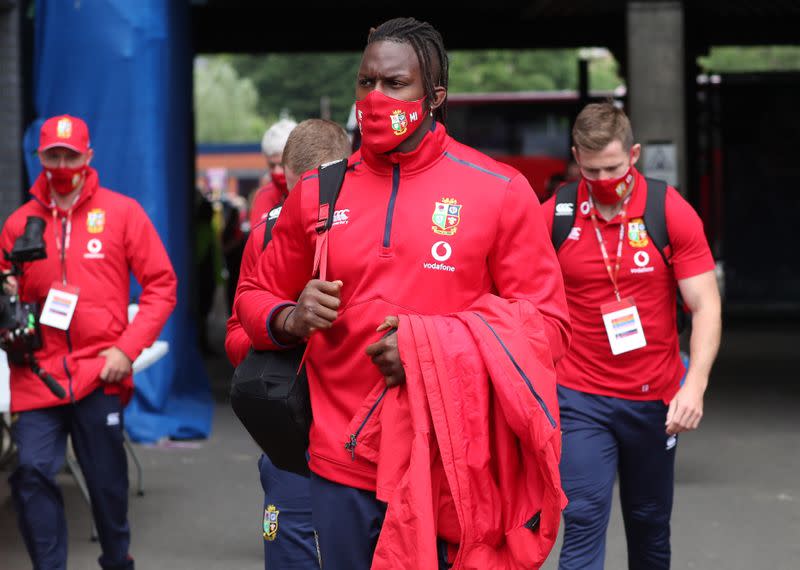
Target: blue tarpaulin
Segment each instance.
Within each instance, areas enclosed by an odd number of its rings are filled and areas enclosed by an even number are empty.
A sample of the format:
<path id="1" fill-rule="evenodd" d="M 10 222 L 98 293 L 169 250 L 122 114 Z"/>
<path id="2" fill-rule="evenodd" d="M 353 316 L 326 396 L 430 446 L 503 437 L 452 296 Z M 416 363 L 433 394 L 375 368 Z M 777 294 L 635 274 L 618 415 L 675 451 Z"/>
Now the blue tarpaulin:
<path id="1" fill-rule="evenodd" d="M 27 128 L 25 147 L 31 180 L 38 174 L 39 165 L 35 153 L 42 119 L 66 112 L 87 121 L 95 154 L 93 164 L 99 172 L 101 185 L 137 199 L 149 215 L 166 246 L 178 276 L 178 305 L 160 337 L 170 343 L 169 355 L 135 377 L 136 393 L 126 412 L 126 426 L 133 440 L 153 441 L 163 437 L 186 438 L 208 437 L 213 406 L 207 374 L 197 346 L 189 295 L 192 265 L 190 218 L 194 184 L 191 177 L 192 151 L 192 58 L 189 2 L 181 0 L 37 0 L 35 7 L 34 104 L 38 120 Z"/>

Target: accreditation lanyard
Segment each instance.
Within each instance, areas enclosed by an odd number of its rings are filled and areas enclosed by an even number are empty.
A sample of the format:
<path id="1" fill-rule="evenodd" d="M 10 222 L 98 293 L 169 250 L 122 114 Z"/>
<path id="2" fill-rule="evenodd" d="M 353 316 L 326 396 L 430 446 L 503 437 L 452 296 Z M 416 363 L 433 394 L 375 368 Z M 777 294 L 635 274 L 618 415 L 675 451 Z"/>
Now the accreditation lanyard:
<path id="1" fill-rule="evenodd" d="M 625 229 L 627 224 L 627 209 L 631 196 L 630 192 L 623 202 L 622 208 L 619 214 L 621 221 L 615 264 L 613 270 L 604 239 L 602 235 L 597 217 L 596 208 L 592 196 L 589 194 L 590 215 L 595 232 L 606 269 L 612 284 L 617 301 L 621 300 L 618 284 L 618 277 L 622 259 L 622 252 L 625 233 Z"/>
<path id="2" fill-rule="evenodd" d="M 63 284 L 67 284 L 66 271 L 66 250 L 69 248 L 72 225 L 72 207 L 68 210 L 65 218 L 63 218 L 59 224 L 57 207 L 52 209 L 53 225 L 56 245 L 59 255 L 61 267 L 61 276 Z"/>

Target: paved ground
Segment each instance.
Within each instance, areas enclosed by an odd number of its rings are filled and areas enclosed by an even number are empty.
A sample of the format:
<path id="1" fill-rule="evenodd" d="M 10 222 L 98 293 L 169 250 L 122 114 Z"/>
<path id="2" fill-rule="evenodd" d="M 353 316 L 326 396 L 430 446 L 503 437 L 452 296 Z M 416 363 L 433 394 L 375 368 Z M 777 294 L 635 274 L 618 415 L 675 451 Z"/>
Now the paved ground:
<path id="1" fill-rule="evenodd" d="M 796 570 L 800 567 L 800 438 L 798 371 L 800 360 L 800 331 L 796 325 L 739 323 L 727 330 L 722 355 L 714 374 L 702 430 L 682 438 L 679 444 L 676 498 L 673 520 L 673 569 Z M 261 568 L 260 503 L 255 451 L 224 402 L 224 386 L 230 370 L 220 358 L 208 360 L 216 395 L 220 395 L 212 437 L 193 448 L 136 446 L 136 453 L 144 465 L 146 496 L 131 498 L 131 520 L 134 534 L 133 551 L 139 569 L 202 570 L 253 570 Z M 90 517 L 73 480 L 67 474 L 61 476 L 70 524 L 70 570 L 94 569 L 99 547 L 89 541 Z M 4 472 L 0 476 L 0 570 L 21 570 L 30 567 L 17 533 Z M 625 544 L 619 512 L 614 510 L 608 536 L 607 569 L 625 569 Z M 553 555 L 544 568 L 556 569 Z"/>

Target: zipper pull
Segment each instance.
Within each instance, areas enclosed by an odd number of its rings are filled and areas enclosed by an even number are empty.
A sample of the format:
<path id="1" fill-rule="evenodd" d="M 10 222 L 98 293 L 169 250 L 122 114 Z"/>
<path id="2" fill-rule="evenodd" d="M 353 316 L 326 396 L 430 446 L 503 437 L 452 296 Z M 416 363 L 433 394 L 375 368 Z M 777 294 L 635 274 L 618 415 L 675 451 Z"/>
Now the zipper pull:
<path id="1" fill-rule="evenodd" d="M 355 450 L 357 443 L 357 438 L 356 434 L 350 434 L 350 440 L 345 445 L 346 450 L 350 451 L 352 461 L 355 461 Z"/>

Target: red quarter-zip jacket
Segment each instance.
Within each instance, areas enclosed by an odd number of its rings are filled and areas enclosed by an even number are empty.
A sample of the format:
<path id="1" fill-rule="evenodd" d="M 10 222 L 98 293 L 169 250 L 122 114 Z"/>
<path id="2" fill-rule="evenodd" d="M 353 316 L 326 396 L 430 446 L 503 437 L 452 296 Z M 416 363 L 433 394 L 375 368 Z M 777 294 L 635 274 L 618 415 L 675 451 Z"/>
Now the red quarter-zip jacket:
<path id="1" fill-rule="evenodd" d="M 406 384 L 389 390 L 384 384 L 372 402 L 367 399 L 350 427 L 360 433 L 351 451 L 377 464 L 377 498 L 389 504 L 371 566 L 372 570 L 437 568 L 437 536 L 449 544 L 453 570 L 479 569 L 514 570 L 538 568 L 544 563 L 556 539 L 562 510 L 566 503 L 559 477 L 561 442 L 555 372 L 540 313 L 524 300 L 507 301 L 487 294 L 465 311 L 446 316 L 400 316 L 398 343 L 406 373 Z"/>
<path id="2" fill-rule="evenodd" d="M 328 280 L 343 281 L 339 315 L 332 328 L 312 335 L 306 361 L 314 419 L 310 435 L 310 470 L 337 483 L 375 491 L 375 466 L 351 454 L 344 446 L 349 440 L 348 425 L 364 399 L 383 378 L 364 350 L 380 336 L 374 331 L 387 315 L 409 314 L 436 315 L 462 311 L 483 294 L 494 293 L 505 299 L 528 299 L 541 312 L 554 360 L 560 359 L 569 345 L 570 329 L 561 273 L 536 196 L 526 179 L 517 171 L 455 141 L 435 122 L 416 150 L 379 156 L 362 147 L 360 159 L 352 156 L 335 209 L 333 225 L 329 233 Z M 314 260 L 319 189 L 316 175 L 305 176 L 293 190 L 283 207 L 271 241 L 259 261 L 254 275 L 242 282 L 235 309 L 256 350 L 281 349 L 270 331 L 273 316 L 283 307 L 295 303 L 311 276 Z"/>
<path id="3" fill-rule="evenodd" d="M 99 186 L 97 171 L 90 168 L 81 193 L 70 213 L 53 209 L 44 175 L 40 175 L 31 189 L 32 199 L 12 214 L 5 223 L 0 238 L 0 249 L 11 251 L 15 241 L 23 232 L 28 216 L 39 216 L 47 222 L 44 236 L 47 258 L 23 264 L 23 275 L 18 277 L 21 300 L 38 303 L 42 307 L 53 283 L 62 281 L 61 250 L 65 252 L 63 267 L 68 285 L 79 287 L 79 297 L 68 332 L 42 325 L 43 348 L 35 353 L 40 364 L 66 391 L 65 399 L 59 399 L 25 366 L 11 365 L 11 409 L 15 412 L 54 406 L 82 399 L 104 383 L 98 377 L 106 361 L 98 353 L 114 345 L 133 360 L 156 340 L 176 302 L 176 277 L 166 251 L 148 216 L 135 200 Z M 131 272 L 142 286 L 138 313 L 132 322 L 128 323 L 127 308 L 129 301 Z M 130 376 L 118 383 L 105 385 L 105 393 L 118 393 L 125 403 L 132 395 L 133 381 Z M 2 259 L 0 269 L 7 270 L 11 264 Z"/>

